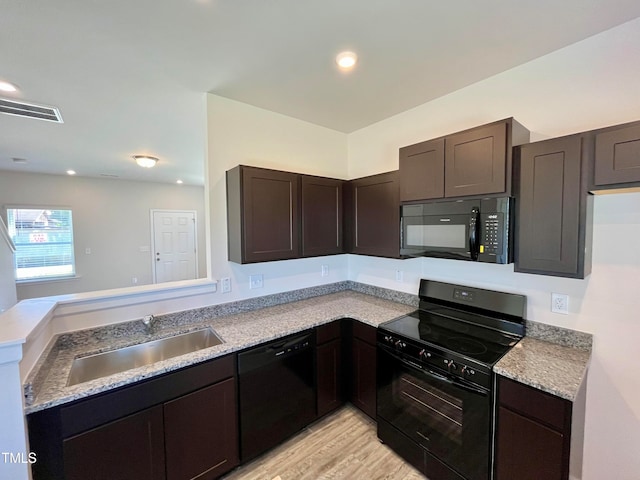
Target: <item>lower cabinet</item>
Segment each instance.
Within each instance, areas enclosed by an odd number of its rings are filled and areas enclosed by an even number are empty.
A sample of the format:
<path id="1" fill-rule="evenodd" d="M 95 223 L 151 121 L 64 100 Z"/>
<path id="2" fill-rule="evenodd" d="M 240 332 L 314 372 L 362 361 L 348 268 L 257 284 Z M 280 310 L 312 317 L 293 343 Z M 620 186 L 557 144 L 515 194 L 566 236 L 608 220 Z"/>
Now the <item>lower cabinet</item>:
<path id="1" fill-rule="evenodd" d="M 328 324 L 318 327 L 316 333 L 316 367 L 317 389 L 317 416 L 321 417 L 337 408 L 343 404 L 342 385 L 343 381 L 342 360 L 341 322 L 339 320 Z"/>
<path id="2" fill-rule="evenodd" d="M 569 401 L 502 377 L 498 377 L 497 435 L 495 464 L 496 468 L 495 480 L 566 480 L 572 477 L 581 478 L 584 416 L 585 384 L 583 384 L 574 403 Z"/>
<path id="3" fill-rule="evenodd" d="M 31 450 L 36 453 L 38 460 L 32 467 L 33 479 L 100 480 L 186 480 L 191 479 L 208 480 L 216 478 L 238 465 L 238 441 L 235 363 L 233 356 L 228 356 L 73 403 L 31 414 L 27 417 Z"/>
<path id="4" fill-rule="evenodd" d="M 205 480 L 217 478 L 238 464 L 236 406 L 235 380 L 231 378 L 164 404 L 164 430 L 167 480 L 187 480 L 194 479 Z"/>
<path id="5" fill-rule="evenodd" d="M 63 440 L 64 470 L 64 478 L 68 480 L 82 480 L 141 479 L 158 480 L 165 479 L 165 454 L 163 432 L 163 406 L 154 407 Z"/>
<path id="6" fill-rule="evenodd" d="M 376 328 L 371 326 L 366 325 L 357 321 L 352 321 L 351 338 L 350 366 L 348 381 L 351 387 L 349 399 L 353 405 L 375 420 L 376 414 Z"/>

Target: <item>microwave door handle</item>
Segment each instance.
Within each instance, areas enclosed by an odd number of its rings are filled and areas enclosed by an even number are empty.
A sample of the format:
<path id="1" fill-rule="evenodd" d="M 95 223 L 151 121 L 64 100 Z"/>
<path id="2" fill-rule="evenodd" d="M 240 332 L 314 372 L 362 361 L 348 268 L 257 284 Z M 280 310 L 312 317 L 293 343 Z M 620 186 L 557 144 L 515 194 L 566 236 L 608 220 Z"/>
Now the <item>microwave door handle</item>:
<path id="1" fill-rule="evenodd" d="M 476 261 L 478 259 L 479 249 L 479 210 L 476 206 L 471 210 L 471 214 L 469 222 L 469 245 L 471 261 L 472 260 Z"/>

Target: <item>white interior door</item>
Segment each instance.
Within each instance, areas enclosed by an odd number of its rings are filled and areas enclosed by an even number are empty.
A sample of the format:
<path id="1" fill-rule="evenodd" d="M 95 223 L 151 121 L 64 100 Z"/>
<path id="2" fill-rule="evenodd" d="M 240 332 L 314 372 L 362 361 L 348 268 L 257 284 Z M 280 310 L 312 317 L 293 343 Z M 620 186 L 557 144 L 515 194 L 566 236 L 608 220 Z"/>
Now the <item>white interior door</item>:
<path id="1" fill-rule="evenodd" d="M 153 247 L 154 246 L 153 258 L 155 283 L 182 280 L 195 279 L 197 274 L 196 223 L 195 211 L 170 211 L 152 210 Z"/>

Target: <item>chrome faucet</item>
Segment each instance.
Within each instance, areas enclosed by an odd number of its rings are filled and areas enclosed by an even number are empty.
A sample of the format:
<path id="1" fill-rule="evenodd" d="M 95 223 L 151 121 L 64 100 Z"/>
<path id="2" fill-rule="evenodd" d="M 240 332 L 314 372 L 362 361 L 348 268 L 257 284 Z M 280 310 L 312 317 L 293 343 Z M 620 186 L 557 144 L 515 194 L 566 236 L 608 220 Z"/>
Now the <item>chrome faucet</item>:
<path id="1" fill-rule="evenodd" d="M 155 322 L 156 319 L 155 319 L 154 315 L 147 315 L 142 318 L 143 325 L 144 324 L 145 325 L 146 333 L 152 333 Z"/>

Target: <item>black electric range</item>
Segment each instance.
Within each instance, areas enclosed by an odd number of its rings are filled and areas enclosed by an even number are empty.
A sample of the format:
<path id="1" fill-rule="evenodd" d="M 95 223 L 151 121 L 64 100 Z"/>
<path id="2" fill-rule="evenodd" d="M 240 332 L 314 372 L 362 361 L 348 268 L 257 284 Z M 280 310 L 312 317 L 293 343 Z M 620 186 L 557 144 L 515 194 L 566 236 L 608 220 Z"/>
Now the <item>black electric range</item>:
<path id="1" fill-rule="evenodd" d="M 488 480 L 491 476 L 491 464 L 493 440 L 493 366 L 524 336 L 526 296 L 432 281 L 423 279 L 419 286 L 419 310 L 380 325 L 377 334 L 378 367 L 377 392 L 378 437 L 433 480 Z"/>

